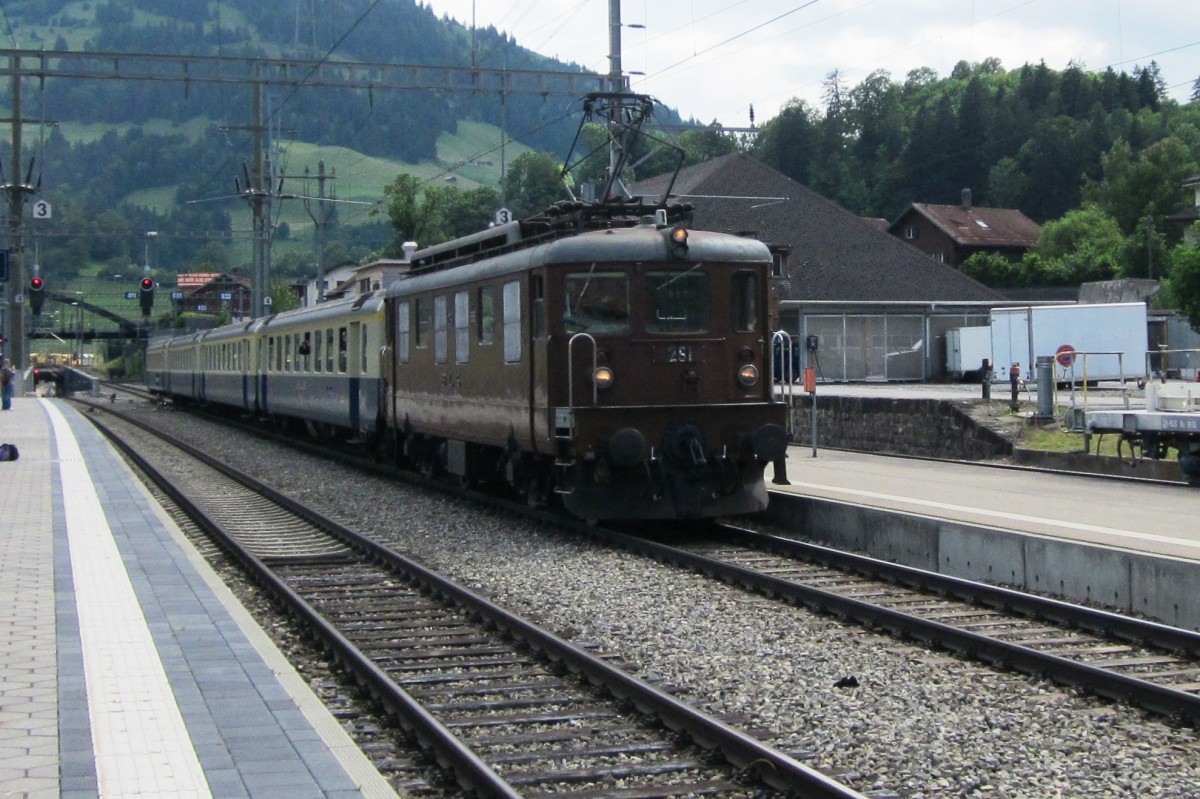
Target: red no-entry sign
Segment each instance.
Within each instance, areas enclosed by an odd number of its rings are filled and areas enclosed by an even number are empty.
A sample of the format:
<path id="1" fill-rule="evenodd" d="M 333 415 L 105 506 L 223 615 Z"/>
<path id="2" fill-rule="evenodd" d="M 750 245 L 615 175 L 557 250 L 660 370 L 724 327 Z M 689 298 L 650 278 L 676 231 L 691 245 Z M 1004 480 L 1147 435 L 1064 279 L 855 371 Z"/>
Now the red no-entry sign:
<path id="1" fill-rule="evenodd" d="M 1056 359 L 1059 364 L 1064 367 L 1070 367 L 1073 363 L 1077 352 L 1073 346 L 1064 344 L 1058 348 L 1056 355 Z"/>

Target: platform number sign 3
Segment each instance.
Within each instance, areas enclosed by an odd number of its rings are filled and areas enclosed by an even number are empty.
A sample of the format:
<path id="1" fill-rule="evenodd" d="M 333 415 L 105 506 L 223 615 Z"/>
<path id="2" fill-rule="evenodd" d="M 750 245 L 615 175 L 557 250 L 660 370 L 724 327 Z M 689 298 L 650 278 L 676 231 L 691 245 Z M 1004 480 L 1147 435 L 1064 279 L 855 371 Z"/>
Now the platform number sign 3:
<path id="1" fill-rule="evenodd" d="M 51 204 L 44 200 L 39 200 L 32 203 L 32 215 L 33 219 L 50 219 L 52 216 L 52 211 Z"/>

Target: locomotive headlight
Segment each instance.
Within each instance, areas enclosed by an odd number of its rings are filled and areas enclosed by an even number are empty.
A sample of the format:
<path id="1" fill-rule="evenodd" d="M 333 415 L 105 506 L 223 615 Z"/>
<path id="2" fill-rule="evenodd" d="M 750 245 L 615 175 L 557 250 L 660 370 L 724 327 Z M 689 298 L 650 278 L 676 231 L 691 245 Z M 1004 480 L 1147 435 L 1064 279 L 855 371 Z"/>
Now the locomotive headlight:
<path id="1" fill-rule="evenodd" d="M 741 366 L 737 374 L 738 381 L 743 387 L 750 388 L 757 384 L 759 380 L 759 372 L 756 366 L 752 362 Z"/>
<path id="2" fill-rule="evenodd" d="M 672 229 L 669 234 L 669 253 L 671 257 L 680 259 L 686 257 L 688 249 L 688 229 L 678 226 Z"/>
<path id="3" fill-rule="evenodd" d="M 610 387 L 614 380 L 614 374 L 610 367 L 604 366 L 597 367 L 593 374 L 593 379 L 596 386 L 600 389 L 606 389 Z"/>

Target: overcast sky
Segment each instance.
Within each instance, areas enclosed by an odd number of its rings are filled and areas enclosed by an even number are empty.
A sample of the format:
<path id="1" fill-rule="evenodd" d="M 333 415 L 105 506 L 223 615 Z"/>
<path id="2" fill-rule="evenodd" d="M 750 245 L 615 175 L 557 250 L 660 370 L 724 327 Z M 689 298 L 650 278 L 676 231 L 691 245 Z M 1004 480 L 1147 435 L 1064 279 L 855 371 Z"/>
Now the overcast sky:
<path id="1" fill-rule="evenodd" d="M 797 96 L 821 108 L 822 83 L 835 68 L 852 87 L 874 70 L 885 69 L 900 83 L 911 69 L 929 67 L 946 77 L 958 61 L 998 57 L 1006 70 L 1041 61 L 1059 71 L 1074 61 L 1093 71 L 1128 71 L 1156 60 L 1171 97 L 1185 102 L 1200 71 L 1200 2 L 1193 0 L 778 0 L 622 0 L 622 69 L 631 76 L 632 88 L 677 109 L 683 117 L 738 127 L 748 125 L 751 104 L 759 124 L 776 115 L 783 104 Z M 423 0 L 438 14 L 510 33 L 523 47 L 601 72 L 609 71 L 609 0 Z"/>

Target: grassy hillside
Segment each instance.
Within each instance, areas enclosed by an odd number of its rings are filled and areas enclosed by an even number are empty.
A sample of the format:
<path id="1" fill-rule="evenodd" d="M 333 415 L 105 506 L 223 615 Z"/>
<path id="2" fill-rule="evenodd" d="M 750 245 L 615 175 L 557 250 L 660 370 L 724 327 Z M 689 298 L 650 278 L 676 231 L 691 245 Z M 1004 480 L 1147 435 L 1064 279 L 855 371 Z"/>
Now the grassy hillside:
<path id="1" fill-rule="evenodd" d="M 382 199 L 384 187 L 401 172 L 410 173 L 434 186 L 453 177 L 455 185 L 468 190 L 483 185 L 498 187 L 501 179 L 500 132 L 496 127 L 474 122 L 460 124 L 456 134 L 444 134 L 438 141 L 438 161 L 412 164 L 367 156 L 347 148 L 294 141 L 281 141 L 273 158 L 287 176 L 303 175 L 306 166 L 313 177 L 306 188 L 304 179 L 288 177 L 284 184 L 284 193 L 315 196 L 318 188 L 315 179 L 318 163 L 324 161 L 328 180 L 326 195 L 373 205 L 339 205 L 339 218 L 342 225 L 353 225 L 375 220 L 368 213 Z M 134 291 L 141 274 L 139 251 L 139 266 L 131 266 L 130 273 L 116 280 L 98 278 L 99 264 L 85 267 L 78 278 L 60 289 L 86 298 L 91 302 L 133 319 L 140 315 L 137 299 L 125 299 L 125 292 Z M 301 199 L 282 200 L 277 211 L 279 221 L 286 221 L 291 231 L 290 240 L 275 242 L 275 252 L 310 249 L 315 226 Z M 121 201 L 162 212 L 176 202 L 177 185 L 173 184 L 144 189 L 123 197 Z M 97 140 L 109 131 L 123 132 L 120 126 L 70 123 L 62 125 L 62 134 L 72 141 Z M 55 303 L 47 303 L 43 325 L 68 334 L 78 322 L 73 312 Z M 251 229 L 250 205 L 231 196 L 227 208 L 233 216 L 235 232 Z M 208 120 L 198 120 L 181 128 L 154 121 L 146 126 L 160 132 L 182 133 L 190 137 L 201 136 L 208 126 Z M 248 235 L 240 235 L 231 246 L 232 263 L 250 262 L 252 241 Z M 529 150 L 526 146 L 510 141 L 503 148 L 506 162 Z M 83 326 L 107 329 L 110 323 L 84 314 Z M 156 299 L 156 307 L 160 312 L 168 308 L 166 295 Z M 232 196 L 233 173 L 228 180 Z M 47 342 L 47 349 L 57 349 Z"/>

